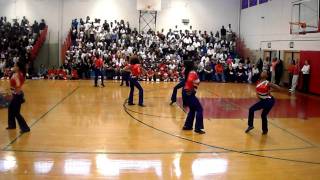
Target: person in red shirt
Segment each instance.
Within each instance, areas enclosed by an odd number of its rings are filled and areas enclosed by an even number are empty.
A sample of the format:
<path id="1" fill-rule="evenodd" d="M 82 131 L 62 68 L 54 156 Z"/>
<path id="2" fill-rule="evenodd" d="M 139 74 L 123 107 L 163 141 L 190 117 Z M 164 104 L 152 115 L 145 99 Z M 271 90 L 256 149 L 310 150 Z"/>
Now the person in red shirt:
<path id="1" fill-rule="evenodd" d="M 121 72 L 122 78 L 120 86 L 123 86 L 124 80 L 126 85 L 128 88 L 129 86 L 129 81 L 130 75 L 130 71 L 124 69 L 128 69 L 129 65 L 127 61 L 124 63 L 124 66 L 121 70 Z"/>
<path id="2" fill-rule="evenodd" d="M 61 80 L 66 80 L 67 78 L 67 74 L 63 68 L 61 67 L 62 68 L 58 70 L 58 78 Z"/>
<path id="3" fill-rule="evenodd" d="M 245 132 L 247 133 L 254 129 L 253 123 L 254 119 L 254 112 L 262 109 L 262 115 L 261 113 L 262 123 L 262 134 L 264 134 L 264 135 L 268 133 L 268 122 L 267 118 L 268 114 L 274 105 L 275 101 L 274 97 L 270 95 L 270 89 L 273 88 L 277 89 L 281 89 L 278 85 L 271 83 L 267 80 L 268 75 L 266 71 L 261 72 L 260 80 L 257 84 L 256 89 L 257 96 L 260 100 L 252 106 L 251 106 L 249 110 L 248 121 L 248 127 Z"/>
<path id="4" fill-rule="evenodd" d="M 219 60 L 215 67 L 215 72 L 217 81 L 225 82 L 224 72 L 224 68 L 220 61 Z"/>
<path id="5" fill-rule="evenodd" d="M 147 80 L 152 81 L 154 81 L 154 77 L 155 73 L 151 67 L 147 72 Z"/>
<path id="6" fill-rule="evenodd" d="M 21 130 L 20 133 L 25 133 L 30 131 L 30 129 L 22 115 L 20 114 L 21 104 L 25 102 L 24 98 L 24 94 L 22 90 L 22 86 L 23 86 L 25 80 L 25 76 L 26 68 L 25 64 L 21 62 L 17 62 L 14 67 L 14 73 L 11 78 L 10 81 L 10 85 L 12 92 L 12 99 L 9 105 L 8 112 L 8 126 L 6 129 L 10 130 L 12 129 L 16 129 L 16 123 L 15 119 L 17 119 L 19 125 Z"/>
<path id="7" fill-rule="evenodd" d="M 103 86 L 105 86 L 103 81 L 104 79 L 103 69 L 104 63 L 103 59 L 98 55 L 97 55 L 94 61 L 94 67 L 95 75 L 95 79 L 94 81 L 95 85 L 93 86 L 98 87 L 98 78 L 100 75 L 101 79 L 101 86 L 105 87 Z"/>
<path id="8" fill-rule="evenodd" d="M 130 91 L 128 101 L 128 105 L 136 105 L 133 103 L 134 87 L 136 87 L 139 91 L 139 106 L 144 107 L 143 100 L 143 89 L 138 81 L 139 77 L 143 74 L 145 74 L 145 70 L 141 67 L 139 58 L 136 56 L 132 56 L 130 59 L 130 66 L 124 69 L 126 70 L 130 70 L 131 74 L 130 81 Z"/>
<path id="9" fill-rule="evenodd" d="M 71 78 L 72 80 L 76 80 L 79 79 L 78 73 L 76 69 L 72 69 L 71 74 Z"/>
<path id="10" fill-rule="evenodd" d="M 204 129 L 203 120 L 203 109 L 201 104 L 196 96 L 196 92 L 200 82 L 199 78 L 196 71 L 194 70 L 194 66 L 193 61 L 186 61 L 185 64 L 185 74 L 186 80 L 183 91 L 183 98 L 185 98 L 184 103 L 185 101 L 185 105 L 189 107 L 189 111 L 184 125 L 183 130 L 192 130 L 193 128 L 193 124 L 195 116 L 196 117 L 195 130 L 195 132 L 201 134 L 205 134 L 205 131 L 201 130 Z"/>

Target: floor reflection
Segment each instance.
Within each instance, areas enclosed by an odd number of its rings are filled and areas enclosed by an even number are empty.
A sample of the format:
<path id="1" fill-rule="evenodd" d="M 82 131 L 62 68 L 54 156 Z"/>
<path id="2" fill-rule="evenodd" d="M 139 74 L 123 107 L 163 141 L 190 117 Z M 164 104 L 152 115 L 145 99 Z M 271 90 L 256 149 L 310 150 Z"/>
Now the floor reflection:
<path id="1" fill-rule="evenodd" d="M 154 171 L 158 177 L 162 177 L 162 162 L 159 160 L 117 160 L 109 159 L 107 155 L 103 155 L 101 154 L 96 156 L 96 164 L 98 172 L 102 175 L 107 176 L 117 176 L 124 172 L 145 173 L 149 171 Z"/>
<path id="2" fill-rule="evenodd" d="M 17 164 L 15 156 L 10 155 L 6 155 L 3 160 L 2 158 L 0 161 L 0 172 L 5 172 L 15 169 L 17 166 Z"/>
<path id="3" fill-rule="evenodd" d="M 34 169 L 36 173 L 42 174 L 46 174 L 50 172 L 51 171 L 54 164 L 54 162 L 52 161 L 35 161 L 34 164 Z"/>
<path id="4" fill-rule="evenodd" d="M 225 173 L 227 170 L 228 165 L 228 161 L 224 159 L 216 159 L 202 158 L 198 158 L 200 159 L 195 159 L 192 164 L 192 172 L 195 177 L 198 177 L 210 175 L 221 173 Z"/>
<path id="5" fill-rule="evenodd" d="M 66 161 L 65 159 L 64 169 L 64 173 L 67 175 L 88 175 L 90 174 L 91 162 L 90 160 L 84 159 L 67 159 Z"/>

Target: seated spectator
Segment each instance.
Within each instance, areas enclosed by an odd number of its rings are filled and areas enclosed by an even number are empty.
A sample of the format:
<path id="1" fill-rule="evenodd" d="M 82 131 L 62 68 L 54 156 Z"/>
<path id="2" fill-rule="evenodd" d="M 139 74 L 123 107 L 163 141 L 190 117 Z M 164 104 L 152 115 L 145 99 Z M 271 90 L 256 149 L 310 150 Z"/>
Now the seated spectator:
<path id="1" fill-rule="evenodd" d="M 48 79 L 53 79 L 53 80 L 57 78 L 58 73 L 56 69 L 53 67 L 52 68 L 48 70 Z"/>
<path id="2" fill-rule="evenodd" d="M 206 62 L 206 64 L 204 68 L 205 78 L 206 81 L 212 81 L 213 79 L 213 71 L 210 61 Z"/>
<path id="3" fill-rule="evenodd" d="M 239 83 L 243 83 L 247 81 L 247 78 L 245 69 L 243 67 L 242 63 L 240 63 L 238 68 L 236 70 L 236 81 Z"/>
<path id="4" fill-rule="evenodd" d="M 4 59 L 0 59 L 0 80 L 3 76 L 4 78 L 4 70 L 5 72 L 6 63 Z"/>
<path id="5" fill-rule="evenodd" d="M 57 79 L 62 80 L 67 80 L 67 75 L 66 71 L 63 67 L 59 67 L 61 68 L 57 71 Z"/>
<path id="6" fill-rule="evenodd" d="M 75 80 L 79 79 L 78 73 L 76 69 L 72 69 L 71 74 L 71 80 Z"/>
<path id="7" fill-rule="evenodd" d="M 215 71 L 216 79 L 218 82 L 225 82 L 224 71 L 223 65 L 222 65 L 220 61 L 219 60 L 215 67 Z"/>
<path id="8" fill-rule="evenodd" d="M 232 64 L 229 64 L 228 68 L 226 70 L 226 74 L 225 72 L 226 76 L 226 81 L 229 82 L 235 82 L 236 78 L 236 74 L 234 68 L 233 70 Z"/>
<path id="9" fill-rule="evenodd" d="M 80 78 L 83 78 L 85 73 L 91 71 L 92 63 L 92 58 L 97 53 L 101 55 L 106 63 L 106 74 L 109 79 L 119 79 L 119 67 L 121 70 L 121 57 L 129 56 L 134 54 L 139 56 L 143 61 L 143 66 L 147 71 L 151 73 L 149 77 L 147 75 L 144 79 L 160 81 L 175 81 L 181 77 L 182 63 L 183 60 L 198 59 L 202 60 L 197 64 L 201 80 L 209 79 L 204 70 L 205 66 L 210 59 L 220 58 L 223 66 L 225 61 L 232 51 L 234 44 L 225 39 L 221 40 L 218 33 L 218 37 L 214 37 L 213 33 L 208 34 L 207 31 L 193 30 L 187 30 L 183 31 L 178 29 L 178 26 L 166 33 L 162 29 L 160 33 L 150 30 L 139 33 L 135 28 L 131 28 L 129 23 L 122 20 L 118 21 L 100 21 L 100 19 L 93 19 L 88 16 L 85 20 L 80 19 L 80 26 L 77 19 L 72 20 L 71 25 L 72 39 L 72 45 L 66 53 L 66 62 L 72 67 L 76 67 Z M 215 71 L 211 63 L 211 71 Z M 86 64 L 86 68 L 83 68 L 84 64 Z M 209 65 L 205 68 L 210 69 Z M 70 70 L 66 73 L 70 74 Z M 153 79 L 151 76 L 153 73 Z"/>
<path id="10" fill-rule="evenodd" d="M 41 64 L 39 69 L 38 76 L 40 79 L 44 79 L 47 75 L 47 69 L 43 66 L 45 65 Z"/>
<path id="11" fill-rule="evenodd" d="M 260 72 L 258 68 L 259 67 L 257 67 L 254 65 L 252 65 L 252 78 L 251 79 L 252 83 L 255 83 L 259 80 L 260 76 Z"/>
<path id="12" fill-rule="evenodd" d="M 1 68 L 2 75 L 1 73 L 2 78 L 8 78 L 9 73 L 14 64 L 19 61 L 23 61 L 23 63 L 28 64 L 28 70 L 27 74 L 30 79 L 34 74 L 33 69 L 33 65 L 30 61 L 31 53 L 33 49 L 39 33 L 36 28 L 32 28 L 37 24 L 30 25 L 28 20 L 24 15 L 20 24 L 17 19 L 14 19 L 13 22 L 9 22 L 6 17 L 1 17 L 0 20 L 0 60 L 4 60 L 5 64 L 5 67 Z"/>

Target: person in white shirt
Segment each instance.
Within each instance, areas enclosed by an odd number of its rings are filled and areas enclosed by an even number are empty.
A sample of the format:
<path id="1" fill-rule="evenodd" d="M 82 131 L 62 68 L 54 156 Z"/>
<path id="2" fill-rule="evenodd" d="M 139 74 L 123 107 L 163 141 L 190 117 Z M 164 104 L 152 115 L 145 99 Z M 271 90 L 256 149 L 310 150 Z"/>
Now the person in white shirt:
<path id="1" fill-rule="evenodd" d="M 305 63 L 302 69 L 301 70 L 301 71 L 303 75 L 303 91 L 307 93 L 309 89 L 309 85 L 310 71 L 310 66 L 308 60 L 305 60 Z"/>
<path id="2" fill-rule="evenodd" d="M 6 65 L 6 63 L 4 59 L 0 59 L 0 77 L 1 79 L 4 75 L 4 69 Z"/>

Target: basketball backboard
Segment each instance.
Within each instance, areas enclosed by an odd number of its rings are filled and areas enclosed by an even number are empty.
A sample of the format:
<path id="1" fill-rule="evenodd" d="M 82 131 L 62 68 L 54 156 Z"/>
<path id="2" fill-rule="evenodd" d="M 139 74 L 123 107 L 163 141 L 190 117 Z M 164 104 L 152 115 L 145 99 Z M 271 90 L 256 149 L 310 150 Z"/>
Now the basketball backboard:
<path id="1" fill-rule="evenodd" d="M 315 33 L 320 32 L 320 27 L 319 22 L 320 24 L 319 7 L 319 0 L 293 0 L 292 3 L 291 19 L 290 26 L 290 33 L 293 34 L 300 34 Z"/>
<path id="2" fill-rule="evenodd" d="M 137 0 L 137 10 L 146 11 L 160 11 L 161 9 L 161 0 Z"/>

